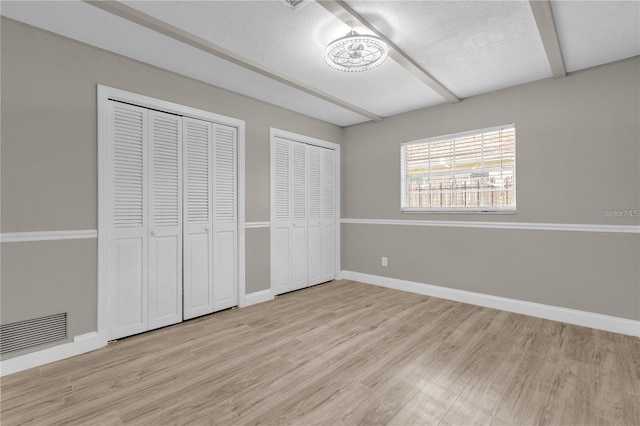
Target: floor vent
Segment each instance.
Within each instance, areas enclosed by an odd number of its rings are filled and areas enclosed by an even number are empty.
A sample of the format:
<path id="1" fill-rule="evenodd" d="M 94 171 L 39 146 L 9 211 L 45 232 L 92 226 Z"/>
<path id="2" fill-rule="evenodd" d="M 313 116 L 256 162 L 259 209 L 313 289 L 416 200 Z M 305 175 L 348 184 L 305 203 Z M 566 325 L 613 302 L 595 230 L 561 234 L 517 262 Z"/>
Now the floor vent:
<path id="1" fill-rule="evenodd" d="M 67 339 L 67 313 L 61 313 L 43 317 L 6 324 L 0 326 L 0 353 L 5 354 L 49 343 Z"/>

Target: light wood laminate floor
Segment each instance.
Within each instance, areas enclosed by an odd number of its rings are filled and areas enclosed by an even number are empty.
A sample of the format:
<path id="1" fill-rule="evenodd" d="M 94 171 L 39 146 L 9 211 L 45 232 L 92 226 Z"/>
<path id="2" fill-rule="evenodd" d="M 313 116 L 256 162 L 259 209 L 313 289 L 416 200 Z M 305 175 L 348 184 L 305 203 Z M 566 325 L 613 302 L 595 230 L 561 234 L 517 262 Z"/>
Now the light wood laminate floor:
<path id="1" fill-rule="evenodd" d="M 524 424 L 587 425 L 640 424 L 640 339 L 626 336 L 347 281 L 337 281 L 281 296 L 272 301 L 246 308 L 230 310 L 115 342 L 100 350 L 5 377 L 1 382 L 2 425 L 33 424 L 155 425 L 168 424 L 316 424 L 411 425 Z"/>

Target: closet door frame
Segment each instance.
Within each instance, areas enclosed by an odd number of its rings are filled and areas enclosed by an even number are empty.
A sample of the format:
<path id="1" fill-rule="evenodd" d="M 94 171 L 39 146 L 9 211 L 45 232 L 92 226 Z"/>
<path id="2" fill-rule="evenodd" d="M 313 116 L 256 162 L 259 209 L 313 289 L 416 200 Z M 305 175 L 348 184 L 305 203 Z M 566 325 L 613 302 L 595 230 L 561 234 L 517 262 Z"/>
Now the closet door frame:
<path id="1" fill-rule="evenodd" d="M 338 279 L 341 268 L 340 261 L 340 197 L 340 145 L 335 143 L 276 128 L 270 128 L 270 221 L 275 218 L 275 203 L 273 202 L 275 195 L 274 178 L 275 180 L 274 159 L 274 147 L 276 143 L 276 139 L 280 139 L 328 149 L 334 151 L 334 207 L 335 249 L 335 262 L 334 279 Z M 271 279 L 271 296 L 273 297 L 279 294 L 276 290 L 273 279 Z M 273 241 L 270 242 L 270 263 L 273 249 Z M 270 229 L 274 225 L 270 222 Z M 273 278 L 273 271 L 271 271 L 272 276 Z"/>
<path id="2" fill-rule="evenodd" d="M 110 233 L 110 219 L 108 199 L 112 184 L 108 179 L 107 172 L 109 168 L 109 133 L 108 110 L 109 101 L 118 101 L 146 108 L 198 119 L 237 128 L 237 267 L 237 281 L 238 307 L 246 306 L 245 293 L 245 121 L 170 102 L 102 85 L 97 85 L 98 137 L 98 246 L 97 309 L 97 335 L 101 344 L 106 345 L 108 341 L 109 315 L 107 303 L 108 299 L 108 266 L 112 255 L 109 249 Z"/>

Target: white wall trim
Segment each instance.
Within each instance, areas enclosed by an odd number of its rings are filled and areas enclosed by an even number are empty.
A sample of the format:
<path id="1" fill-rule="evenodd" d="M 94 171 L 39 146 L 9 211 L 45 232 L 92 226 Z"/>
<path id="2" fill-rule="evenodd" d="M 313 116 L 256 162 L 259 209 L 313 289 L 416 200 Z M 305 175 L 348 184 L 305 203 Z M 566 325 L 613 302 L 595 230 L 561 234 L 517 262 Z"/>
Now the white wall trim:
<path id="1" fill-rule="evenodd" d="M 554 231 L 600 232 L 609 233 L 623 233 L 640 234 L 640 226 L 630 225 L 576 224 L 548 223 L 522 222 L 499 222 L 477 221 L 451 221 L 429 220 L 406 220 L 384 219 L 367 219 L 341 218 L 340 224 L 362 224 L 385 225 L 418 226 L 445 227 L 482 228 L 497 229 L 508 229 L 531 230 Z"/>
<path id="2" fill-rule="evenodd" d="M 251 293 L 245 296 L 245 307 L 269 301 L 274 299 L 274 295 L 270 289 L 260 291 Z"/>
<path id="3" fill-rule="evenodd" d="M 0 376 L 4 376 L 74 356 L 104 347 L 106 344 L 96 331 L 81 335 L 75 336 L 73 342 L 68 343 L 9 359 L 0 362 Z"/>
<path id="4" fill-rule="evenodd" d="M 298 142 L 334 150 L 339 151 L 340 145 L 335 143 L 304 135 L 295 133 L 288 131 L 280 129 L 274 128 L 270 128 L 270 138 L 272 139 L 276 137 L 296 142 Z"/>
<path id="5" fill-rule="evenodd" d="M 3 243 L 29 242 L 36 241 L 51 241 L 64 240 L 87 239 L 96 239 L 98 235 L 98 230 L 63 230 L 61 231 L 45 231 L 23 232 L 9 232 L 0 234 L 0 241 Z"/>
<path id="6" fill-rule="evenodd" d="M 270 227 L 270 223 L 269 221 L 265 221 L 263 222 L 246 222 L 245 225 L 245 229 L 264 228 L 268 228 Z"/>
<path id="7" fill-rule="evenodd" d="M 640 321 L 610 316 L 584 311 L 507 298 L 478 293 L 421 283 L 380 276 L 344 270 L 339 275 L 339 279 L 351 280 L 393 289 L 465 303 L 557 321 L 633 336 L 640 337 Z"/>
<path id="8" fill-rule="evenodd" d="M 231 126 L 243 129 L 245 124 L 244 120 L 234 118 L 195 108 L 155 98 L 150 97 L 111 87 L 98 84 L 99 101 L 105 101 L 110 99 L 129 103 L 146 108 L 159 110 L 175 114 L 194 118 L 215 123 Z"/>

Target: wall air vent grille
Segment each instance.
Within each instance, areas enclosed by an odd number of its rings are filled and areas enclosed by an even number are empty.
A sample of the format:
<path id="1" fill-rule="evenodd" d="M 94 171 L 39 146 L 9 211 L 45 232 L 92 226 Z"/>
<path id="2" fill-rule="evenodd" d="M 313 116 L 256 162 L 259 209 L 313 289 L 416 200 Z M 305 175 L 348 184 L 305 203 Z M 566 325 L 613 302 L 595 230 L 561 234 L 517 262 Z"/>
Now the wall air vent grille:
<path id="1" fill-rule="evenodd" d="M 27 320 L 6 324 L 0 326 L 0 354 L 5 354 L 17 351 L 67 339 L 67 313 L 61 313 L 43 317 Z"/>

